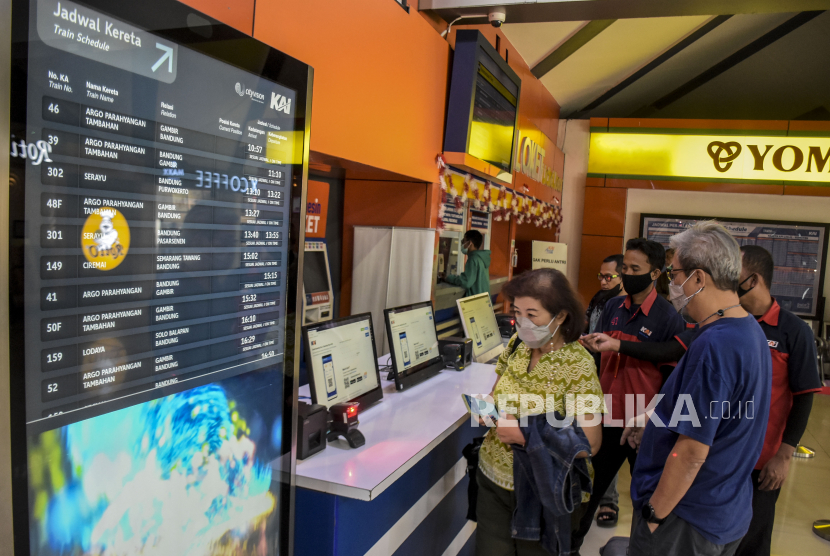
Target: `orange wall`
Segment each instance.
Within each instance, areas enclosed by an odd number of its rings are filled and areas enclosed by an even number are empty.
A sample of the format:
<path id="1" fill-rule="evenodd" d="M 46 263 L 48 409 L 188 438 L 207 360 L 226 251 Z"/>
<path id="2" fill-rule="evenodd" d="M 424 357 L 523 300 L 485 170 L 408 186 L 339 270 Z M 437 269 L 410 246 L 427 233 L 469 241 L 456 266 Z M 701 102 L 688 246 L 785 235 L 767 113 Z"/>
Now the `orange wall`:
<path id="1" fill-rule="evenodd" d="M 340 316 L 351 315 L 352 276 L 354 241 L 354 225 L 375 226 L 428 227 L 430 217 L 427 204 L 430 184 L 406 182 L 387 182 L 352 180 L 347 179 L 345 183 L 343 229 L 341 298 Z M 390 191 L 394 191 L 395 195 L 389 195 Z"/>
<path id="2" fill-rule="evenodd" d="M 627 193 L 627 189 L 607 187 L 604 181 L 589 177 L 586 182 L 582 241 L 578 290 L 587 303 L 600 287 L 595 277 L 602 260 L 610 255 L 621 253 L 624 235 Z"/>
<path id="3" fill-rule="evenodd" d="M 583 297 L 583 302 L 586 306 L 596 292 L 601 288 L 596 276 L 605 257 L 623 252 L 623 237 L 583 235 L 582 240 L 579 274 L 579 283 L 578 292 Z"/>
<path id="4" fill-rule="evenodd" d="M 510 267 L 510 221 L 492 221 L 490 246 L 491 254 L 491 265 L 489 270 L 490 276 L 497 277 L 508 276 Z"/>
<path id="5" fill-rule="evenodd" d="M 442 149 L 450 49 L 448 44 L 417 11 L 406 12 L 392 0 L 364 0 L 357 2 L 322 0 L 282 1 L 273 0 L 257 0 L 254 37 L 314 67 L 315 76 L 310 146 L 312 150 L 431 182 L 438 178 L 434 158 Z"/>

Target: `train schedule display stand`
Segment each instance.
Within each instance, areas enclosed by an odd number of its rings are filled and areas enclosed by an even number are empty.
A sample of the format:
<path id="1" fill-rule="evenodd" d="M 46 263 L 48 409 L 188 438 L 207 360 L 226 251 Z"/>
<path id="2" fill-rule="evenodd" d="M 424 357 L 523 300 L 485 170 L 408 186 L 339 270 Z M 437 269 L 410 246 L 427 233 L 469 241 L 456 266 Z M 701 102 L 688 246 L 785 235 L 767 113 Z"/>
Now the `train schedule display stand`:
<path id="1" fill-rule="evenodd" d="M 15 554 L 118 553 L 198 554 L 231 553 L 291 554 L 297 373 L 303 230 L 313 69 L 174 0 L 117 1 L 12 0 L 11 170 L 10 220 L 15 223 L 10 245 L 11 400 L 11 420 Z M 291 211 L 295 198 L 304 209 Z"/>

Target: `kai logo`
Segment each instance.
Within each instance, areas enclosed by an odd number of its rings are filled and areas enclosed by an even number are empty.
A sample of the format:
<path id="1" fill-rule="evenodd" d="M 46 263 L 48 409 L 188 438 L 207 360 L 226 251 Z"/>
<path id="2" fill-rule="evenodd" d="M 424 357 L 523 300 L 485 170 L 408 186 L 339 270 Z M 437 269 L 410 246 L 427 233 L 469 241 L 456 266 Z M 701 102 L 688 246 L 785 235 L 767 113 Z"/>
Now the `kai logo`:
<path id="1" fill-rule="evenodd" d="M 130 230 L 127 222 L 123 215 L 113 208 L 103 207 L 89 216 L 83 226 L 81 243 L 84 255 L 88 262 L 84 264 L 84 268 L 95 268 L 106 271 L 114 269 L 125 259 L 129 249 L 130 241 Z"/>
<path id="2" fill-rule="evenodd" d="M 286 114 L 291 114 L 291 100 L 282 95 L 278 94 L 272 92 L 270 108 L 275 110 L 284 112 Z"/>
<path id="3" fill-rule="evenodd" d="M 772 349 L 777 349 L 779 343 L 778 341 L 768 340 L 768 346 Z"/>
<path id="4" fill-rule="evenodd" d="M 650 337 L 652 335 L 652 331 L 651 331 L 645 327 L 642 327 L 640 331 L 640 333 L 645 335 L 646 336 Z"/>

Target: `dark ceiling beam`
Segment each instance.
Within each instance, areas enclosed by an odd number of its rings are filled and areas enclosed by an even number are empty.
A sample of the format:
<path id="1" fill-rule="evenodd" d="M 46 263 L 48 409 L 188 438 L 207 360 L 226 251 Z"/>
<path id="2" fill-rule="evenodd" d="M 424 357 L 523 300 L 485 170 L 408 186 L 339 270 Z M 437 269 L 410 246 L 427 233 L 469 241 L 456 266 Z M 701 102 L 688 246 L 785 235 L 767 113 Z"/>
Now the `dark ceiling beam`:
<path id="1" fill-rule="evenodd" d="M 739 50 L 661 98 L 655 101 L 650 107 L 652 111 L 660 110 L 670 105 L 725 72 L 822 14 L 825 11 L 806 11 L 798 14 Z"/>
<path id="2" fill-rule="evenodd" d="M 571 118 L 579 118 L 583 114 L 598 107 L 673 57 L 706 35 L 729 19 L 733 15 L 723 15 L 715 17 L 675 45 L 614 87 L 610 89 L 580 110 L 564 117 Z"/>
<path id="3" fill-rule="evenodd" d="M 597 20 L 595 21 L 590 21 L 573 35 L 533 67 L 531 71 L 535 77 L 540 78 L 546 74 L 612 24 L 616 20 Z"/>
<path id="4" fill-rule="evenodd" d="M 420 11 L 431 11 L 449 22 L 461 14 L 487 13 L 490 8 L 503 7 L 506 14 L 506 24 L 563 21 L 581 21 L 659 17 L 799 12 L 830 9 L 829 0 L 659 0 L 537 0 L 531 3 L 526 0 L 419 0 Z"/>

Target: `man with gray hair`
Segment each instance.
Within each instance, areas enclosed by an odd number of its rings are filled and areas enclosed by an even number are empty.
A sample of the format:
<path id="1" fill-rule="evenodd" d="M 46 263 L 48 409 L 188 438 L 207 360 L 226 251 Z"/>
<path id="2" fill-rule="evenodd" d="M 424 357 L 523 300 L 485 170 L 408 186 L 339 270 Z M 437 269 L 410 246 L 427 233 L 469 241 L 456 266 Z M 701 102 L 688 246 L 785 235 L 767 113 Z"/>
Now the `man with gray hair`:
<path id="1" fill-rule="evenodd" d="M 630 556 L 706 555 L 733 556 L 750 525 L 753 488 L 751 474 L 763 446 L 770 404 L 772 363 L 765 335 L 754 317 L 741 308 L 737 293 L 742 258 L 737 242 L 719 223 L 703 221 L 670 239 L 675 253 L 670 269 L 672 298 L 678 301 L 686 315 L 699 324 L 700 332 L 660 392 L 664 397 L 657 403 L 644 429 L 631 422 L 622 439 L 640 447 L 632 479 L 631 494 L 635 509 L 630 546 Z"/>

